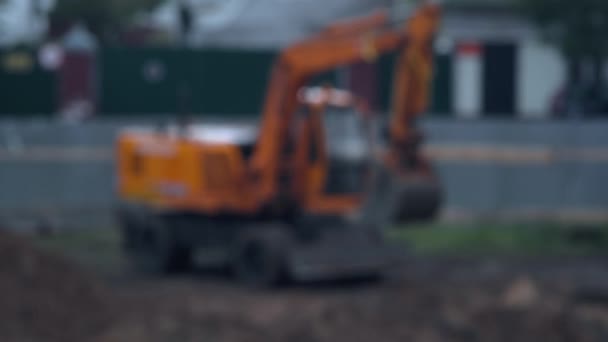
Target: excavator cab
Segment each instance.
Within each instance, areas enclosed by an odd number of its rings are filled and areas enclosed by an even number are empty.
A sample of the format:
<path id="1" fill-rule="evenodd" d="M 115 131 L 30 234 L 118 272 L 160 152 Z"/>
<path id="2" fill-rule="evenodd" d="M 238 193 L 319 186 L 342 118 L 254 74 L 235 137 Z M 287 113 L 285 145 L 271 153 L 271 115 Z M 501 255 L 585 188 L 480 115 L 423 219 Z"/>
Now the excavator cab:
<path id="1" fill-rule="evenodd" d="M 310 195 L 308 203 L 309 209 L 316 208 L 341 214 L 352 215 L 363 218 L 366 222 L 382 222 L 387 225 L 429 220 L 437 215 L 441 199 L 441 189 L 425 158 L 415 151 L 412 155 L 419 160 L 412 165 L 398 166 L 399 170 L 407 170 L 405 176 L 390 168 L 390 164 L 385 162 L 387 146 L 391 140 L 381 135 L 381 122 L 370 113 L 363 100 L 357 98 L 349 92 L 325 86 L 314 88 L 305 88 L 300 91 L 299 101 L 307 109 L 303 120 L 309 128 L 302 131 L 309 140 L 299 140 L 299 146 L 303 149 L 309 149 L 311 153 L 307 156 L 309 164 L 300 166 L 312 175 L 300 184 L 307 184 Z"/>
<path id="2" fill-rule="evenodd" d="M 301 105 L 295 138 L 297 148 L 294 175 L 300 174 L 293 185 L 302 187 L 298 193 L 304 193 L 307 211 L 322 214 L 342 215 L 357 208 L 370 176 L 370 165 L 372 142 L 366 119 L 367 115 L 356 108 L 354 97 L 348 92 L 332 88 L 304 88 L 300 93 L 299 100 Z"/>
<path id="3" fill-rule="evenodd" d="M 366 176 L 368 172 L 372 146 L 366 124 L 361 114 L 352 108 L 328 107 L 325 112 L 323 118 L 325 133 L 325 146 L 329 159 L 326 192 L 330 194 L 340 193 L 359 194 L 365 191 Z"/>

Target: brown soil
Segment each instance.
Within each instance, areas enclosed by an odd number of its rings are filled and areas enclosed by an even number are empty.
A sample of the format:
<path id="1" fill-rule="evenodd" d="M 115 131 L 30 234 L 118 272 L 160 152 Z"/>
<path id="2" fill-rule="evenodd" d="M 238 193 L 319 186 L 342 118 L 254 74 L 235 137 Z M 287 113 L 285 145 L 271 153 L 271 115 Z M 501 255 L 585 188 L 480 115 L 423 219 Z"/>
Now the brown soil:
<path id="1" fill-rule="evenodd" d="M 539 284 L 526 276 L 517 278 L 492 279 L 473 281 L 441 280 L 436 281 L 404 279 L 384 284 L 370 284 L 353 287 L 340 284 L 334 284 L 284 290 L 273 293 L 247 292 L 232 285 L 197 283 L 191 279 L 167 281 L 151 285 L 137 285 L 119 292 L 136 309 L 118 326 L 103 341 L 319 341 L 442 341 L 485 341 L 490 342 L 509 341 L 606 341 L 608 337 L 608 308 L 577 302 L 572 291 Z"/>
<path id="2" fill-rule="evenodd" d="M 506 261 L 495 262 L 440 260 L 412 260 L 400 274 L 385 282 L 364 284 L 340 283 L 299 286 L 271 292 L 245 290 L 220 277 L 211 279 L 200 274 L 173 279 L 153 279 L 122 275 L 121 280 L 99 281 L 57 257 L 37 251 L 22 240 L 2 234 L 0 240 L 0 341 L 93 341 L 97 342 L 182 341 L 256 342 L 261 341 L 421 341 L 481 341 L 485 342 L 528 341 L 608 341 L 608 301 L 604 295 L 606 271 L 602 261 L 577 260 L 568 262 L 544 261 L 534 264 Z"/>
<path id="3" fill-rule="evenodd" d="M 100 334 L 110 326 L 111 316 L 109 297 L 101 285 L 94 281 L 85 273 L 58 257 L 36 250 L 23 239 L 4 233 L 0 233 L 0 341 L 62 341 L 85 341 L 96 335 Z"/>

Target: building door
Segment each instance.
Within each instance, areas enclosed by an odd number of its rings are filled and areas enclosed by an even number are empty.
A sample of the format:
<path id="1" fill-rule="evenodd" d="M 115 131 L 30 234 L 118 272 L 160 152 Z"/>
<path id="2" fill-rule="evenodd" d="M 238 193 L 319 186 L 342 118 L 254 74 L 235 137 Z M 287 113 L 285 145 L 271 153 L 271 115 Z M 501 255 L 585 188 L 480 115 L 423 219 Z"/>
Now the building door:
<path id="1" fill-rule="evenodd" d="M 484 45 L 483 78 L 484 89 L 483 102 L 483 113 L 489 116 L 503 116 L 510 117 L 515 115 L 516 107 L 516 74 L 517 66 L 516 53 L 517 53 L 515 44 L 511 43 L 490 43 Z"/>
<path id="2" fill-rule="evenodd" d="M 453 112 L 452 99 L 452 87 L 453 77 L 452 56 L 448 54 L 443 54 L 435 56 L 435 61 L 434 79 L 432 87 L 432 96 L 429 110 L 433 114 L 442 116 L 446 116 Z"/>

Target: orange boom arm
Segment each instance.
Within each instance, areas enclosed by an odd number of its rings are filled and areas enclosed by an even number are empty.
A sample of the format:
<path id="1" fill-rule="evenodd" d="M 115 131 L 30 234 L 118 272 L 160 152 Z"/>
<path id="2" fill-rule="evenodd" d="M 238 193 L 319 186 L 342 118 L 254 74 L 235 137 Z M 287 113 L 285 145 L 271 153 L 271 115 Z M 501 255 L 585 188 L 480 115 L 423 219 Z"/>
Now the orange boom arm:
<path id="1" fill-rule="evenodd" d="M 427 4 L 418 9 L 402 28 L 393 28 L 387 27 L 388 16 L 384 13 L 376 13 L 366 18 L 336 24 L 329 27 L 319 35 L 291 46 L 282 52 L 273 68 L 265 102 L 260 133 L 251 166 L 258 189 L 257 194 L 260 203 L 269 203 L 279 192 L 280 172 L 290 166 L 281 164 L 288 140 L 287 136 L 298 104 L 297 92 L 311 77 L 342 65 L 363 61 L 371 61 L 381 54 L 401 49 L 402 53 L 398 61 L 393 100 L 393 122 L 391 132 L 391 140 L 400 140 L 409 130 L 409 120 L 423 111 L 427 102 L 432 64 L 432 53 L 430 48 L 439 23 L 440 9 L 437 5 Z"/>

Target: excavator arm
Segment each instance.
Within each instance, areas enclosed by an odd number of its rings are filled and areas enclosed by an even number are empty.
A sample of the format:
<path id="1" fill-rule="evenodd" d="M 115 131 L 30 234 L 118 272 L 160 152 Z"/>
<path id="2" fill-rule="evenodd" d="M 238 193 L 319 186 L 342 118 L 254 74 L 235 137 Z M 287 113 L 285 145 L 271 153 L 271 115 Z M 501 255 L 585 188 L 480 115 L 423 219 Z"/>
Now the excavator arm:
<path id="1" fill-rule="evenodd" d="M 421 137 L 415 125 L 416 119 L 426 111 L 430 96 L 430 85 L 432 81 L 434 60 L 432 42 L 438 26 L 438 16 L 433 19 L 425 16 L 415 16 L 408 22 L 407 35 L 407 47 L 400 51 L 395 64 L 394 77 L 392 91 L 392 98 L 389 137 L 390 142 L 389 158 L 393 163 L 397 172 L 407 171 L 408 160 L 417 159 L 418 147 Z"/>
<path id="2" fill-rule="evenodd" d="M 394 114 L 393 124 L 408 126 L 408 120 L 422 111 L 426 103 L 427 91 L 432 63 L 429 49 L 439 22 L 440 9 L 437 5 L 425 4 L 400 28 L 387 28 L 388 16 L 384 13 L 376 13 L 366 18 L 336 24 L 329 27 L 318 35 L 287 48 L 280 55 L 272 71 L 264 106 L 261 127 L 257 145 L 250 166 L 258 187 L 257 191 L 259 203 L 269 203 L 278 192 L 280 172 L 286 167 L 283 163 L 289 131 L 298 105 L 297 93 L 312 77 L 340 66 L 363 61 L 372 61 L 380 55 L 397 50 L 402 50 L 396 79 L 393 108 Z M 407 127 L 393 129 L 392 139 L 399 139 Z M 424 66 L 423 70 L 415 69 L 419 66 Z M 418 63 L 421 57 L 425 63 Z"/>

